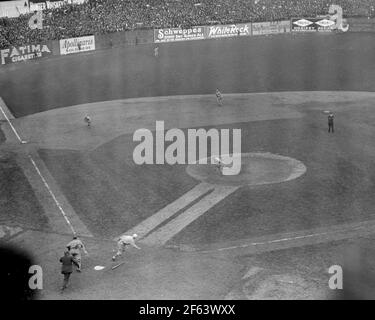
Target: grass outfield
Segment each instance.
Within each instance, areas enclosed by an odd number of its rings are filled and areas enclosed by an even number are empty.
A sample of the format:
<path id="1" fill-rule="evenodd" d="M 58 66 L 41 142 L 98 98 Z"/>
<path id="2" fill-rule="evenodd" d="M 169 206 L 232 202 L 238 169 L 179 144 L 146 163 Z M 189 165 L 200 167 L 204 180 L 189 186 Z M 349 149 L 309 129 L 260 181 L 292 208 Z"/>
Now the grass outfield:
<path id="1" fill-rule="evenodd" d="M 218 86 L 222 92 L 256 92 L 321 90 L 374 91 L 375 71 L 372 67 L 375 50 L 374 33 L 347 33 L 331 35 L 322 34 L 282 35 L 266 37 L 243 37 L 227 39 L 159 44 L 159 56 L 155 59 L 153 45 L 130 46 L 80 55 L 72 55 L 0 67 L 0 94 L 12 112 L 17 117 L 56 108 L 84 103 L 136 97 L 213 93 Z"/>

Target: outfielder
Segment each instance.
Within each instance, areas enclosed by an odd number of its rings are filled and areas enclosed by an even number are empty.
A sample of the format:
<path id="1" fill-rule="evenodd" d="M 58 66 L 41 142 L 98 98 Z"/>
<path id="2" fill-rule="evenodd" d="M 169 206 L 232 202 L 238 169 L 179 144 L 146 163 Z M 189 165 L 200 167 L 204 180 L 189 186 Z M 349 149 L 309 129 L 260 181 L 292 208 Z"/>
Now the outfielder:
<path id="1" fill-rule="evenodd" d="M 333 134 L 334 132 L 334 116 L 332 112 L 328 115 L 328 132 L 331 132 L 331 130 Z"/>
<path id="2" fill-rule="evenodd" d="M 81 249 L 86 253 L 84 254 L 88 255 L 88 253 L 84 245 L 81 240 L 76 237 L 78 236 L 74 236 L 72 241 L 70 241 L 67 245 L 69 252 L 73 257 L 73 258 L 77 263 L 77 271 L 80 272 L 81 272 Z"/>
<path id="3" fill-rule="evenodd" d="M 117 242 L 117 253 L 112 257 L 112 261 L 115 261 L 118 256 L 121 256 L 126 247 L 126 246 L 131 245 L 136 248 L 138 249 L 142 249 L 135 244 L 135 239 L 137 238 L 137 234 L 133 234 L 132 236 L 126 235 L 121 236 Z"/>

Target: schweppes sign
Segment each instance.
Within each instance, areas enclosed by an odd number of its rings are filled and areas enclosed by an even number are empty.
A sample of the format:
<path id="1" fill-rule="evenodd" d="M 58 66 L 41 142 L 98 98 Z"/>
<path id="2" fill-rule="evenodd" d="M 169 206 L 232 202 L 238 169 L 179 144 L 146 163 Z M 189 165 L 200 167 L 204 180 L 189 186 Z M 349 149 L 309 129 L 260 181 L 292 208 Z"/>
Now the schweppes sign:
<path id="1" fill-rule="evenodd" d="M 9 48 L 0 50 L 1 65 L 12 63 L 20 62 L 44 57 L 52 54 L 52 52 L 47 44 L 32 44 L 34 45 L 17 46 L 13 46 Z"/>

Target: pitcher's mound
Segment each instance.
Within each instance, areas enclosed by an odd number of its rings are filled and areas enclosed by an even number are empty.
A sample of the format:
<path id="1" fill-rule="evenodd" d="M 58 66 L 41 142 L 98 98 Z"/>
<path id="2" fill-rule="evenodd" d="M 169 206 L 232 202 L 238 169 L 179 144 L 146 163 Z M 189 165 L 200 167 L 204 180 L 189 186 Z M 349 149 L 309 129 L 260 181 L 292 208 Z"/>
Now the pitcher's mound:
<path id="1" fill-rule="evenodd" d="M 212 164 L 211 159 L 208 159 L 208 164 L 189 164 L 186 170 L 188 174 L 196 179 L 210 184 L 236 186 L 239 185 L 260 185 L 278 183 L 295 179 L 302 175 L 306 172 L 306 168 L 303 163 L 295 159 L 288 157 L 269 153 L 255 152 L 253 153 L 245 153 L 233 155 L 235 157 L 241 157 L 241 172 L 237 175 L 223 175 L 219 170 L 216 165 Z"/>

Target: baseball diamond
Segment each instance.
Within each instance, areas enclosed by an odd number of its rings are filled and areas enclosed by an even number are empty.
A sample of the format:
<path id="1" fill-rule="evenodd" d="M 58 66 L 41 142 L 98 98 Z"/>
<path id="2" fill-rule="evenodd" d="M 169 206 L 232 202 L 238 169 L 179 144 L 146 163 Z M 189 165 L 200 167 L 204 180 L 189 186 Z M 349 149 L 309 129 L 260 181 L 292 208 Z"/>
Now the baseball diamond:
<path id="1" fill-rule="evenodd" d="M 284 33 L 252 36 L 250 23 L 241 25 L 234 36 L 206 40 L 157 42 L 158 54 L 154 54 L 155 42 L 102 48 L 93 35 L 86 53 L 75 49 L 60 55 L 49 55 L 23 62 L 6 64 L 0 68 L 0 241 L 28 249 L 43 269 L 44 285 L 37 298 L 46 299 L 332 299 L 338 293 L 328 287 L 328 267 L 347 263 L 348 249 L 357 245 L 359 255 L 366 251 L 363 268 L 375 262 L 371 247 L 375 234 L 375 177 L 374 170 L 375 104 L 374 33 L 334 32 L 290 32 L 290 25 L 283 24 Z M 191 151 L 188 143 L 169 149 L 170 154 L 177 158 L 175 151 L 194 156 L 194 161 L 157 161 L 159 155 L 181 137 L 200 129 L 209 132 L 241 132 L 240 145 L 236 150 L 234 138 L 217 140 L 207 138 L 207 154 L 200 153 L 199 144 Z M 62 294 L 58 291 L 61 279 L 55 279 L 60 270 L 58 260 L 73 235 L 80 237 L 90 255 L 82 257 L 82 274 L 73 273 L 71 285 Z M 140 147 L 142 131 L 155 138 L 150 145 L 151 158 L 144 162 L 134 160 L 135 149 L 146 159 Z M 117 243 L 122 236 L 132 236 L 142 250 L 124 245 L 123 254 L 115 263 L 111 261 Z M 225 157 L 241 164 L 239 174 L 224 175 Z M 163 140 L 163 146 L 158 145 L 158 121 L 163 121 L 163 130 L 178 133 Z M 168 37 L 189 32 L 172 27 L 154 32 Z M 327 118 L 334 114 L 335 131 L 328 133 Z M 219 26 L 211 27 L 211 33 L 231 33 L 230 25 L 221 31 Z M 218 105 L 215 93 L 219 87 L 223 101 Z M 74 47 L 79 38 L 73 38 L 65 42 Z M 4 62 L 11 55 L 9 50 L 2 54 Z M 34 46 L 26 50 L 29 55 L 38 47 Z M 51 53 L 52 46 L 39 47 Z"/>

